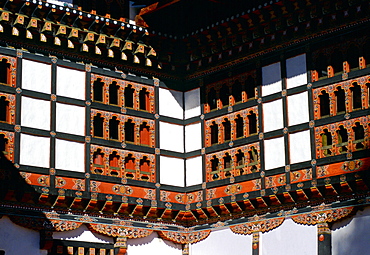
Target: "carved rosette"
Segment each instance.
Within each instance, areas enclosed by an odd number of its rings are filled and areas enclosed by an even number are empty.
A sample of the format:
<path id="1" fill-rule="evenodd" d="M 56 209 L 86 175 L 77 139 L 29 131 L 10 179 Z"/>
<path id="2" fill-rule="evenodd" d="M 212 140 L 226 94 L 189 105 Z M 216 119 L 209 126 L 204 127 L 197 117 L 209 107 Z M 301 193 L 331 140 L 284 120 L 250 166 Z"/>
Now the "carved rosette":
<path id="1" fill-rule="evenodd" d="M 251 222 L 243 224 L 236 225 L 230 227 L 231 231 L 237 234 L 248 235 L 258 232 L 263 232 L 261 233 L 267 232 L 278 227 L 279 226 L 284 222 L 284 218 L 277 218 L 273 219 L 269 219 L 255 222 Z"/>
<path id="2" fill-rule="evenodd" d="M 136 228 L 124 227 L 111 225 L 90 223 L 89 226 L 88 224 L 90 230 L 107 236 L 118 237 L 126 237 L 131 239 L 140 238 L 148 236 L 152 234 L 153 230 L 151 230 Z"/>
<path id="3" fill-rule="evenodd" d="M 293 216 L 292 215 L 292 220 L 297 223 L 299 224 L 308 225 L 315 225 L 321 223 L 330 222 L 334 222 L 345 217 L 346 217 L 351 214 L 354 208 L 355 207 L 346 207 L 348 208 L 343 208 L 333 209 L 322 211 L 312 212 L 304 214 Z"/>
<path id="4" fill-rule="evenodd" d="M 211 230 L 202 230 L 204 231 L 184 232 L 180 232 L 164 231 L 160 231 L 158 232 L 160 236 L 164 239 L 171 241 L 175 243 L 182 244 L 196 243 L 208 237 L 211 232 Z"/>

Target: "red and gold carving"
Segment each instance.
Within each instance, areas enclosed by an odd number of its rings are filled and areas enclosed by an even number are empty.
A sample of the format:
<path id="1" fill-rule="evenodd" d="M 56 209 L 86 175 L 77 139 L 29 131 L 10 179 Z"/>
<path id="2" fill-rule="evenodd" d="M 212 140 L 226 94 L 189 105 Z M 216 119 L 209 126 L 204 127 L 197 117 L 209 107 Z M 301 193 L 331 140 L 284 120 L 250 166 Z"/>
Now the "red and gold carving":
<path id="1" fill-rule="evenodd" d="M 343 153 L 347 153 L 359 150 L 357 147 L 361 144 L 362 149 L 366 149 L 370 148 L 370 125 L 367 124 L 370 123 L 370 116 L 364 116 L 347 120 L 330 124 L 317 127 L 315 129 L 316 154 L 317 158 L 321 158 L 329 156 L 339 155 Z M 348 140 L 346 143 L 339 144 L 339 139 L 338 132 L 341 126 L 346 129 Z M 354 128 L 356 127 L 356 123 L 360 124 L 364 130 L 364 135 L 363 139 L 355 140 L 355 133 Z M 323 147 L 322 136 L 326 129 L 331 136 L 332 141 L 332 145 L 327 145 Z"/>
<path id="2" fill-rule="evenodd" d="M 352 172 L 364 171 L 368 169 L 370 165 L 370 158 L 362 158 L 364 159 L 359 159 L 348 161 L 330 164 L 331 165 L 317 166 L 316 171 L 317 178 L 325 178 L 333 176 L 336 176 Z"/>
<path id="3" fill-rule="evenodd" d="M 8 103 L 5 110 L 6 112 L 6 123 L 13 124 L 14 126 L 15 122 L 15 113 L 16 99 L 15 95 L 3 93 L 4 92 L 0 92 L 0 98 L 3 97 Z"/>
<path id="4" fill-rule="evenodd" d="M 60 188 L 74 190 L 78 190 L 85 191 L 85 180 L 83 179 L 79 179 L 67 177 L 62 177 L 56 176 L 55 179 L 55 186 L 56 188 Z"/>
<path id="5" fill-rule="evenodd" d="M 310 225 L 315 225 L 319 223 L 332 222 L 334 222 L 345 217 L 346 217 L 351 214 L 354 208 L 352 207 L 349 207 L 345 208 L 340 208 L 321 211 L 317 211 L 299 215 L 293 216 L 292 215 L 292 220 L 297 223 L 299 224 Z"/>
<path id="6" fill-rule="evenodd" d="M 286 175 L 284 174 L 278 174 L 280 175 L 268 176 L 270 177 L 265 177 L 265 188 L 267 188 L 278 187 L 286 184 Z"/>
<path id="7" fill-rule="evenodd" d="M 151 154 L 142 153 L 123 150 L 110 148 L 105 147 L 96 145 L 91 145 L 90 159 L 91 171 L 92 173 L 129 179 L 139 180 L 151 182 L 155 182 L 155 156 Z M 103 156 L 99 156 L 102 158 L 94 158 L 94 153 L 98 151 L 99 149 Z M 125 158 L 131 154 L 134 161 L 130 160 L 130 162 L 125 162 Z M 109 158 L 115 151 L 116 160 Z M 145 157 L 147 161 L 143 161 Z M 149 161 L 149 164 L 146 162 Z"/>
<path id="8" fill-rule="evenodd" d="M 285 218 L 276 218 L 274 219 L 269 219 L 255 222 L 251 222 L 243 224 L 236 225 L 230 227 L 231 231 L 237 234 L 248 235 L 258 232 L 260 232 L 264 233 L 269 231 L 278 227 L 283 223 Z"/>
<path id="9" fill-rule="evenodd" d="M 167 240 L 173 241 L 174 243 L 183 244 L 196 243 L 208 237 L 211 232 L 211 230 L 205 230 L 201 231 L 182 232 L 164 231 L 160 231 L 158 232 L 161 237 Z"/>
<path id="10" fill-rule="evenodd" d="M 6 76 L 7 83 L 4 83 L 12 87 L 15 87 L 16 85 L 16 70 L 17 62 L 16 58 L 0 54 L 0 62 L 3 62 L 1 61 L 6 60 L 9 65 L 6 70 L 6 72 L 7 78 Z"/>
<path id="11" fill-rule="evenodd" d="M 116 237 L 126 237 L 132 239 L 138 238 L 142 238 L 148 236 L 154 231 L 152 230 L 137 228 L 125 227 L 107 224 L 101 224 L 89 223 L 88 225 L 89 229 L 93 231 L 107 236 Z"/>
<path id="12" fill-rule="evenodd" d="M 206 192 L 206 199 L 208 200 L 215 199 L 223 197 L 225 197 L 225 195 L 235 195 L 248 192 L 259 190 L 261 190 L 261 179 L 254 179 L 256 180 L 252 180 L 238 183 L 237 185 L 233 184 L 225 186 L 222 186 L 211 189 L 207 189 Z"/>
<path id="13" fill-rule="evenodd" d="M 0 130 L 0 135 L 3 135 L 5 140 L 6 140 L 5 145 L 4 152 L 5 156 L 9 161 L 14 162 L 14 134 L 13 132 L 9 132 Z"/>
<path id="14" fill-rule="evenodd" d="M 312 180 L 312 169 L 310 168 L 311 169 L 306 169 L 294 171 L 290 172 L 290 182 L 291 184 L 305 181 L 310 180 Z"/>
<path id="15" fill-rule="evenodd" d="M 136 197 L 140 198 L 144 198 L 148 197 L 148 193 L 150 189 L 150 194 L 155 193 L 155 189 L 151 189 L 133 186 L 115 184 L 113 183 L 95 181 L 91 181 L 90 184 L 90 191 L 93 192 L 108 194 L 112 194 L 124 196 Z"/>
<path id="16" fill-rule="evenodd" d="M 130 120 L 134 123 L 135 127 L 134 128 L 134 139 L 133 143 L 137 145 L 142 145 L 146 146 L 155 147 L 155 121 L 153 120 L 145 119 L 137 117 L 129 116 L 116 113 L 104 111 L 93 109 L 91 111 L 91 136 L 93 136 L 94 128 L 94 117 L 99 113 L 103 119 L 103 139 L 109 140 L 109 121 L 115 117 L 118 122 L 119 120 L 118 135 L 118 141 L 123 142 L 132 143 L 125 140 L 125 135 L 124 129 L 126 121 Z M 149 132 L 144 139 L 143 134 L 140 128 L 145 122 L 149 127 Z M 145 139 L 145 141 L 142 140 Z"/>
<path id="17" fill-rule="evenodd" d="M 250 144 L 239 147 L 210 154 L 206 154 L 206 162 L 207 180 L 208 182 L 220 179 L 228 178 L 234 176 L 238 176 L 248 174 L 255 172 L 259 172 L 260 168 L 260 160 L 259 162 L 260 154 L 260 149 L 258 141 L 257 143 Z M 231 157 L 230 166 L 228 169 L 224 169 L 224 158 L 227 153 Z M 212 169 L 212 161 L 216 157 L 218 160 L 217 169 Z M 243 159 L 238 161 L 237 156 L 240 152 L 244 154 Z M 255 157 L 251 157 L 251 152 L 257 151 Z M 217 174 L 219 177 L 215 178 L 214 174 Z"/>
<path id="18" fill-rule="evenodd" d="M 133 110 L 140 110 L 139 99 L 139 92 L 145 88 L 148 93 L 148 97 L 146 99 L 146 111 L 153 113 L 155 112 L 154 99 L 154 89 L 153 87 L 137 83 L 119 79 L 109 77 L 95 74 L 91 74 L 91 98 L 93 101 L 94 87 L 94 83 L 98 78 L 104 83 L 103 88 L 103 104 L 109 104 L 109 85 L 115 82 L 118 87 L 119 87 L 118 92 L 118 106 L 123 107 L 125 106 L 124 97 L 124 89 L 130 85 L 131 85 L 134 90 L 134 105 Z"/>

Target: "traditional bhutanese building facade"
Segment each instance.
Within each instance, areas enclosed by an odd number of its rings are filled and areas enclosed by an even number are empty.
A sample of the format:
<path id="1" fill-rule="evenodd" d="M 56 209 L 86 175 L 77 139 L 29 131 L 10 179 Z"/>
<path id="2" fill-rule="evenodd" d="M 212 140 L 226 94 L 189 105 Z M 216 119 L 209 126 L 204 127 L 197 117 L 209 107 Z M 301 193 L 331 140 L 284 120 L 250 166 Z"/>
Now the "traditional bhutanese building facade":
<path id="1" fill-rule="evenodd" d="M 76 1 L 72 2 L 21 0 L 0 0 L 0 254 L 52 254 L 127 255 L 150 254 L 187 255 L 229 254 L 246 255 L 312 254 L 325 255 L 366 254 L 370 247 L 370 180 L 369 176 L 370 156 L 370 2 L 363 0 L 310 0 L 292 1 L 284 0 L 260 1 L 204 27 L 179 35 L 151 25 L 151 20 L 160 19 L 163 11 L 170 10 L 174 20 L 182 6 L 196 9 L 211 8 L 218 1 L 180 1 L 147 3 L 133 20 L 129 19 L 130 8 L 128 1 Z"/>

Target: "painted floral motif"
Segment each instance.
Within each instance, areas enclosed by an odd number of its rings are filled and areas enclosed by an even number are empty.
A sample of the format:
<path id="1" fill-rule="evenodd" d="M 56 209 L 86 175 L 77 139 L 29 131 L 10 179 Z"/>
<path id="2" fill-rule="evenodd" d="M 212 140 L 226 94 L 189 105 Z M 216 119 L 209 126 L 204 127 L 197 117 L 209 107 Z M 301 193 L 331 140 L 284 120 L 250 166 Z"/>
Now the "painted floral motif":
<path id="1" fill-rule="evenodd" d="M 133 192 L 132 188 L 126 185 L 115 185 L 112 187 L 112 191 L 120 195 L 131 195 Z"/>

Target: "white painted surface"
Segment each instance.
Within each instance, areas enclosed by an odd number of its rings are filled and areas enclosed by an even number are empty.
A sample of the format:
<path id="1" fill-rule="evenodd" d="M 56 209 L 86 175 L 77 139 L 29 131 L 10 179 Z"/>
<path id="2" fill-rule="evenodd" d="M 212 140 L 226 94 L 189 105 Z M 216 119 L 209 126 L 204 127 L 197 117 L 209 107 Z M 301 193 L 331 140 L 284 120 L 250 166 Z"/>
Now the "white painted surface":
<path id="1" fill-rule="evenodd" d="M 50 148 L 50 138 L 34 136 L 25 134 L 21 134 L 20 139 L 20 164 L 24 165 L 28 165 L 32 166 L 49 168 Z"/>
<path id="2" fill-rule="evenodd" d="M 287 76 L 287 89 L 291 88 L 306 84 L 307 84 L 306 57 L 305 53 L 297 56 L 290 58 L 286 60 Z"/>
<path id="3" fill-rule="evenodd" d="M 292 219 L 287 218 L 281 226 L 266 233 L 260 234 L 260 254 L 263 255 L 310 255 L 317 254 L 317 233 L 316 226 L 309 226 L 301 225 L 294 223 Z"/>
<path id="4" fill-rule="evenodd" d="M 290 163 L 292 164 L 306 161 L 311 160 L 311 150 L 310 131 L 308 130 L 304 131 L 291 134 L 289 134 L 289 143 Z"/>
<path id="5" fill-rule="evenodd" d="M 0 250 L 4 250 L 6 255 L 19 255 L 23 254 L 38 255 L 45 255 L 48 253 L 45 251 L 40 251 L 40 235 L 38 231 L 28 229 L 17 225 L 12 222 L 8 217 L 5 216 L 0 219 Z"/>
<path id="6" fill-rule="evenodd" d="M 308 96 L 308 92 L 304 92 L 302 93 L 297 94 L 289 96 L 288 97 L 287 103 L 288 115 L 288 125 L 290 126 L 307 122 L 309 122 L 309 113 Z"/>
<path id="7" fill-rule="evenodd" d="M 262 104 L 263 108 L 263 128 L 264 132 L 267 132 L 283 128 L 283 114 L 282 101 L 281 99 L 270 102 Z"/>
<path id="8" fill-rule="evenodd" d="M 333 227 L 332 236 L 332 254 L 335 255 L 362 255 L 369 254 L 370 248 L 370 207 L 366 207 L 363 211 L 358 211 L 355 216 L 351 219 L 347 219 L 337 223 L 334 223 Z"/>
<path id="9" fill-rule="evenodd" d="M 57 132 L 61 132 L 78 135 L 84 136 L 85 134 L 85 108 L 83 107 L 65 104 L 60 103 L 56 103 L 56 130 Z"/>
<path id="10" fill-rule="evenodd" d="M 78 228 L 70 231 L 57 232 L 53 232 L 53 239 L 66 240 L 78 241 L 85 242 L 106 243 L 114 243 L 113 238 L 102 235 L 92 232 L 84 225 L 83 225 Z"/>
<path id="11" fill-rule="evenodd" d="M 200 97 L 200 89 L 195 89 L 184 93 L 185 105 L 185 119 L 187 119 L 193 117 L 198 116 L 201 114 Z"/>
<path id="12" fill-rule="evenodd" d="M 29 127 L 46 130 L 50 130 L 50 118 L 51 106 L 49 101 L 41 100 L 22 96 L 21 101 L 21 125 L 24 126 Z"/>
<path id="13" fill-rule="evenodd" d="M 164 88 L 159 88 L 159 114 L 162 115 L 179 119 L 183 119 L 184 115 L 183 106 L 183 93 L 178 91 L 163 89 Z"/>
<path id="14" fill-rule="evenodd" d="M 42 63 L 24 59 L 22 61 L 22 88 L 39 92 L 50 94 L 51 92 L 51 65 L 49 64 Z"/>
<path id="15" fill-rule="evenodd" d="M 229 228 L 221 230 L 213 231 L 206 239 L 194 244 L 190 244 L 190 255 L 252 255 L 252 235 L 240 235 L 233 233 Z"/>
<path id="16" fill-rule="evenodd" d="M 203 182 L 202 163 L 202 157 L 200 156 L 198 157 L 197 157 L 186 159 L 186 186 L 188 186 L 200 184 Z"/>
<path id="17" fill-rule="evenodd" d="M 56 91 L 58 95 L 66 97 L 78 99 L 85 100 L 85 72 L 71 69 L 58 66 L 57 69 L 57 87 Z"/>
<path id="18" fill-rule="evenodd" d="M 150 236 L 144 238 L 134 239 L 128 239 L 127 244 L 127 255 L 141 255 L 145 254 L 156 255 L 182 255 L 182 246 L 160 238 L 157 233 L 153 232 Z"/>
<path id="19" fill-rule="evenodd" d="M 262 96 L 266 96 L 278 92 L 282 91 L 281 74 L 280 62 L 279 62 L 266 66 L 262 67 Z"/>
<path id="20" fill-rule="evenodd" d="M 184 160 L 179 158 L 174 158 L 170 157 L 160 156 L 160 183 L 170 185 L 184 187 Z"/>
<path id="21" fill-rule="evenodd" d="M 285 165 L 285 157 L 284 142 L 284 138 L 282 137 L 278 137 L 280 138 L 276 138 L 268 140 L 264 140 L 264 148 L 265 166 L 265 170 L 267 170 L 283 166 Z"/>
<path id="22" fill-rule="evenodd" d="M 70 170 L 70 171 L 83 172 L 85 171 L 85 167 L 84 144 L 82 143 L 73 142 L 59 139 L 56 139 L 56 143 L 55 145 L 56 151 L 56 155 L 55 166 L 57 169 Z"/>
<path id="23" fill-rule="evenodd" d="M 193 124 L 185 126 L 185 152 L 188 152 L 201 149 L 202 144 L 202 140 L 201 123 L 195 123 L 197 124 Z"/>
<path id="24" fill-rule="evenodd" d="M 159 122 L 160 145 L 160 149 L 170 150 L 173 151 L 180 152 L 184 152 L 184 127 L 181 125 L 177 125 L 164 122 Z"/>

